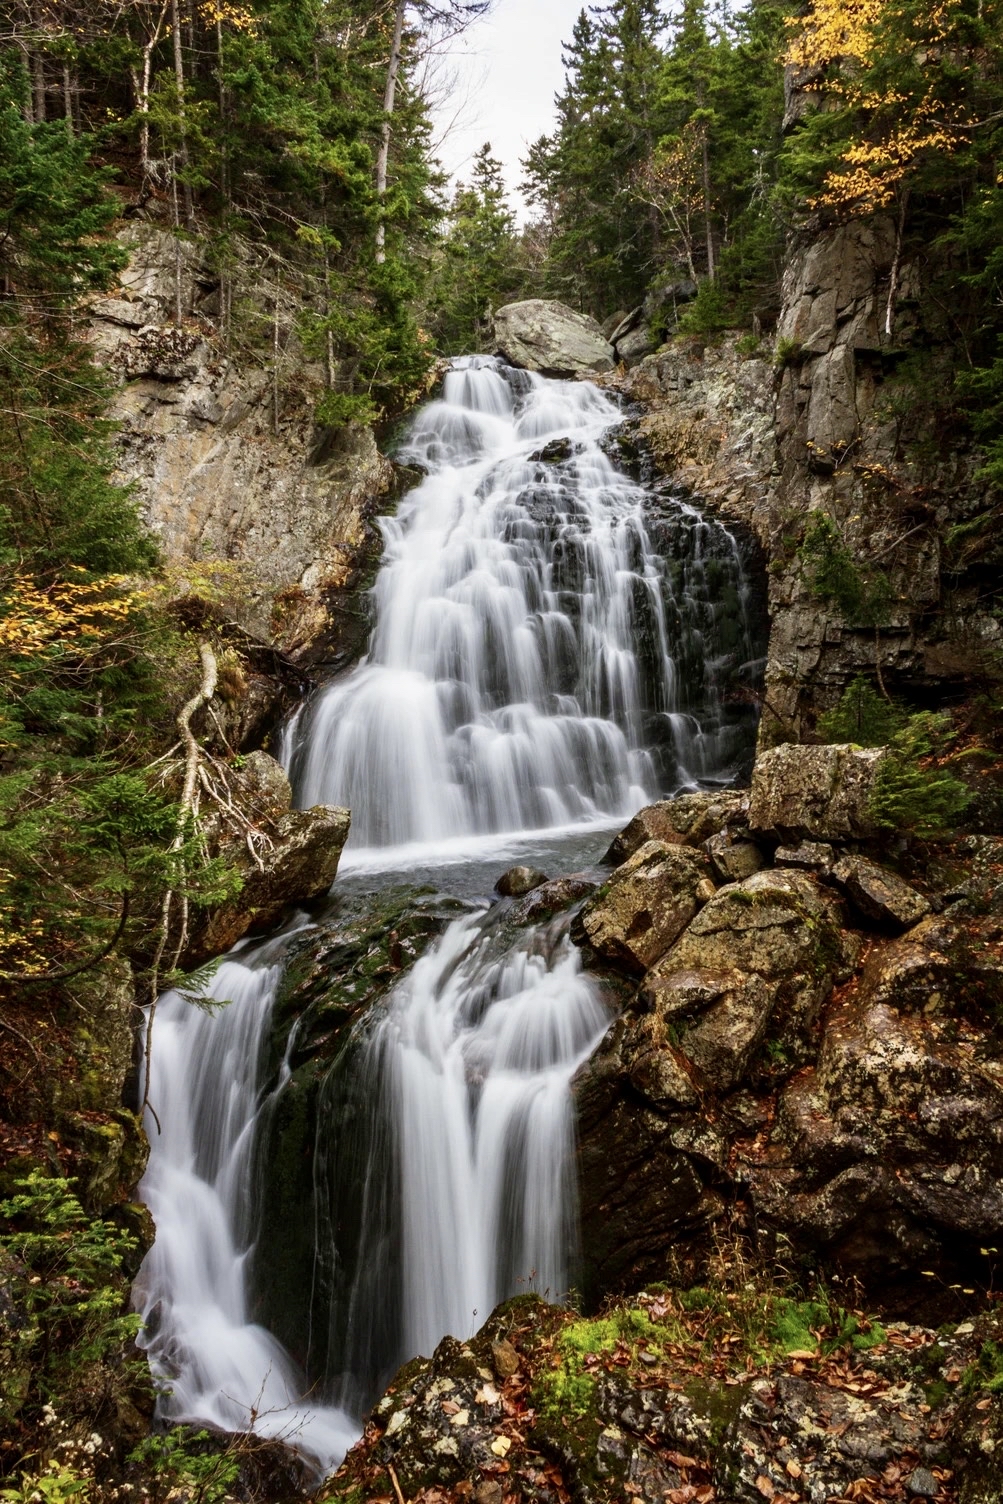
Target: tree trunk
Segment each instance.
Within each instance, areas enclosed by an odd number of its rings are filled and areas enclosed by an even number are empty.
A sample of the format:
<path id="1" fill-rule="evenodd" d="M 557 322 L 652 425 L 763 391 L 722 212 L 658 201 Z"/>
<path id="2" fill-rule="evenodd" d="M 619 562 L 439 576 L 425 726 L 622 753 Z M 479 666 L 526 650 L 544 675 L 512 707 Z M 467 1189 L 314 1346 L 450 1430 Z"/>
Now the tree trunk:
<path id="1" fill-rule="evenodd" d="M 47 119 L 46 104 L 46 89 L 43 54 L 37 49 L 34 54 L 33 65 L 33 80 L 34 118 L 36 123 L 42 123 Z"/>
<path id="2" fill-rule="evenodd" d="M 383 109 L 384 117 L 381 133 L 381 144 L 377 161 L 376 178 L 377 195 L 381 203 L 381 215 L 376 234 L 376 261 L 382 264 L 385 260 L 385 224 L 382 207 L 386 195 L 391 134 L 391 118 L 393 113 L 400 62 L 404 22 L 407 0 L 397 0 L 393 39 L 386 80 Z"/>
<path id="3" fill-rule="evenodd" d="M 149 106 L 153 51 L 158 43 L 167 14 L 170 0 L 164 0 L 153 34 L 148 39 L 142 50 L 143 64 L 141 80 L 133 69 L 132 74 L 133 88 L 136 95 L 137 110 L 140 116 L 140 163 L 143 187 L 150 175 L 149 137 Z"/>
<path id="4" fill-rule="evenodd" d="M 176 155 L 176 163 L 180 162 L 183 173 L 187 173 L 189 162 L 185 112 L 185 81 L 180 20 L 180 9 L 178 0 L 171 0 L 171 21 L 175 75 L 178 99 L 179 149 Z M 186 225 L 190 226 L 193 219 L 193 206 L 191 186 L 186 176 L 182 184 Z"/>
<path id="5" fill-rule="evenodd" d="M 26 76 L 31 79 L 32 73 L 32 63 L 30 51 L 26 43 L 19 39 L 17 44 Z M 23 118 L 30 126 L 35 123 L 32 93 L 29 91 L 25 93 L 22 109 Z"/>
<path id="6" fill-rule="evenodd" d="M 65 119 L 68 134 L 71 138 L 75 135 L 73 113 L 73 94 L 71 70 L 68 62 L 63 63 L 63 90 Z"/>
<path id="7" fill-rule="evenodd" d="M 708 280 L 715 281 L 716 269 L 711 208 L 711 193 L 709 151 L 706 126 L 702 132 L 702 176 Z"/>

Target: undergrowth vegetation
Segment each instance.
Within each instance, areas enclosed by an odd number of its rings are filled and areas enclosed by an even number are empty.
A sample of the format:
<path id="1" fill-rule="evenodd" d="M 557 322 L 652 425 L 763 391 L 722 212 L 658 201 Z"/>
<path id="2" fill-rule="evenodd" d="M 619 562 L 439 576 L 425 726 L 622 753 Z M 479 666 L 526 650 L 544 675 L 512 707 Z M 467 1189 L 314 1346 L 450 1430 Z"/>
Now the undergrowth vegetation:
<path id="1" fill-rule="evenodd" d="M 879 829 L 911 834 L 923 840 L 951 835 L 971 801 L 971 791 L 952 769 L 957 766 L 951 750 L 957 738 L 957 728 L 947 712 L 910 711 L 904 704 L 878 692 L 866 678 L 859 676 L 847 687 L 836 706 L 818 719 L 817 730 L 826 742 L 888 748 L 879 768 L 870 802 L 872 814 Z"/>
<path id="2" fill-rule="evenodd" d="M 614 1302 L 596 1317 L 572 1319 L 556 1336 L 550 1363 L 540 1370 L 534 1396 L 542 1416 L 558 1421 L 562 1416 L 587 1414 L 594 1402 L 597 1381 L 607 1369 L 651 1376 L 670 1374 L 677 1383 L 723 1376 L 737 1368 L 750 1376 L 791 1358 L 829 1359 L 843 1353 L 863 1352 L 885 1341 L 885 1328 L 873 1316 L 845 1304 L 830 1288 L 816 1281 L 803 1288 L 781 1272 L 762 1269 L 738 1249 L 718 1248 L 711 1271 L 713 1282 L 684 1288 L 650 1287 L 631 1302 Z"/>

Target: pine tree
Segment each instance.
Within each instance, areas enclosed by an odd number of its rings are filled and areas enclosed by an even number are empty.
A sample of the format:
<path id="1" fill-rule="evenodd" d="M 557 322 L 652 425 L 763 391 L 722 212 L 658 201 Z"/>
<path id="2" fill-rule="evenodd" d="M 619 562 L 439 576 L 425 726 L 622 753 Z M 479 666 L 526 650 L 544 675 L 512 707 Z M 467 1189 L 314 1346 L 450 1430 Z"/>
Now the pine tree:
<path id="1" fill-rule="evenodd" d="M 437 279 L 438 293 L 433 309 L 433 323 L 439 347 L 445 354 L 458 354 L 475 348 L 482 342 L 484 331 L 493 309 L 517 296 L 522 280 L 514 216 L 508 202 L 500 164 L 491 154 L 490 142 L 485 144 L 475 156 L 470 185 L 459 185 L 453 200 L 443 247 L 441 273 Z"/>

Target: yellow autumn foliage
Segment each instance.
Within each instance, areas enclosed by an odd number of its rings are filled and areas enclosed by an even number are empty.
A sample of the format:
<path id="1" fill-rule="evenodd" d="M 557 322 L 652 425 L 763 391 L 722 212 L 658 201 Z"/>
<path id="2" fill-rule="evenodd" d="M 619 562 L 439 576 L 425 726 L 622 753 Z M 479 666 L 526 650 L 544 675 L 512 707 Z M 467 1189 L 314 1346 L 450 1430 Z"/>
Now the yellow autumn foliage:
<path id="1" fill-rule="evenodd" d="M 913 168 L 926 152 L 952 153 L 963 140 L 964 115 L 948 111 L 934 88 L 934 72 L 951 43 L 962 11 L 961 0 L 941 0 L 919 13 L 910 14 L 893 0 L 813 0 L 808 13 L 787 22 L 795 31 L 783 60 L 809 76 L 804 88 L 837 100 L 861 122 L 861 135 L 844 147 L 839 165 L 826 172 L 821 192 L 809 204 L 861 216 L 887 207 L 906 183 Z M 894 38 L 903 56 L 929 80 L 921 96 L 891 88 L 879 93 L 865 81 L 867 73 L 883 49 L 886 54 L 890 38 Z"/>
<path id="2" fill-rule="evenodd" d="M 6 586 L 0 609 L 0 652 L 11 657 L 32 657 L 52 648 L 76 648 L 93 639 L 105 637 L 127 622 L 143 598 L 141 592 L 130 590 L 124 577 L 108 576 L 97 582 L 62 579 L 48 586 L 41 586 L 28 576 L 19 574 Z"/>

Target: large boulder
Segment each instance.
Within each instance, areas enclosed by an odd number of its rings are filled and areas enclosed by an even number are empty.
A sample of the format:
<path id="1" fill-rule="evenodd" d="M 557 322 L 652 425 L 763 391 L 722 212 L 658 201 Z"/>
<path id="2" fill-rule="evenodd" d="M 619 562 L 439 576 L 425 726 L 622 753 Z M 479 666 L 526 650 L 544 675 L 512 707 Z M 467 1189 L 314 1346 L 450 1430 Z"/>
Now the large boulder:
<path id="1" fill-rule="evenodd" d="M 770 749 L 757 758 L 753 773 L 748 820 L 751 829 L 772 835 L 786 842 L 792 840 L 846 841 L 872 837 L 878 833 L 870 806 L 878 771 L 886 753 L 884 748 L 861 748 L 850 744 L 810 746 L 788 743 Z"/>
<path id="2" fill-rule="evenodd" d="M 730 823 L 740 819 L 747 796 L 742 791 L 719 790 L 685 794 L 644 807 L 614 839 L 603 858 L 603 864 L 616 865 L 625 861 L 647 841 L 651 840 L 697 847 L 722 830 Z"/>
<path id="3" fill-rule="evenodd" d="M 1003 1097 L 997 1060 L 979 1061 L 970 1047 L 953 1039 L 954 1023 L 900 1012 L 894 1007 L 872 1001 L 864 988 L 856 1002 L 829 1018 L 817 1066 L 796 1078 L 786 1090 L 778 1111 L 774 1150 L 765 1164 L 749 1167 L 747 1177 L 759 1219 L 783 1231 L 797 1245 L 838 1261 L 845 1269 L 891 1293 L 897 1275 L 912 1279 L 917 1268 L 947 1260 L 976 1262 L 979 1246 L 997 1241 L 1003 1222 Z"/>
<path id="4" fill-rule="evenodd" d="M 832 870 L 834 880 L 847 896 L 856 911 L 866 920 L 876 925 L 900 931 L 915 925 L 930 912 L 929 901 L 896 874 L 860 856 L 845 856 L 836 863 Z"/>
<path id="5" fill-rule="evenodd" d="M 768 870 L 755 873 L 743 882 L 723 886 L 698 914 L 678 943 L 654 966 L 645 981 L 648 988 L 683 973 L 740 973 L 766 983 L 765 998 L 756 1005 L 768 1014 L 756 1027 L 764 1028 L 770 1014 L 776 1012 L 775 1043 L 794 1060 L 802 1057 L 822 1004 L 844 967 L 838 909 L 829 893 L 809 877 L 796 871 Z M 736 1004 L 727 1002 L 735 990 L 726 988 L 717 1007 L 722 1013 L 725 1028 Z"/>
<path id="6" fill-rule="evenodd" d="M 572 937 L 607 961 L 639 976 L 674 943 L 698 910 L 702 886 L 707 880 L 707 860 L 689 848 L 653 840 L 646 842 L 614 872 L 608 883 L 585 905 L 572 930 Z"/>
<path id="7" fill-rule="evenodd" d="M 241 890 L 234 899 L 202 912 L 193 925 L 183 959 L 185 967 L 194 967 L 227 951 L 249 932 L 272 929 L 290 906 L 320 899 L 333 884 L 352 820 L 348 810 L 322 804 L 307 810 L 294 810 L 288 777 L 275 759 L 261 750 L 247 755 L 231 776 L 230 800 L 238 814 L 231 817 L 219 807 L 205 823 L 209 852 L 222 858 L 241 880 Z"/>
<path id="8" fill-rule="evenodd" d="M 762 871 L 718 890 L 696 914 L 680 937 L 648 971 L 634 1001 L 623 1012 L 574 1081 L 578 1118 L 583 1292 L 587 1300 L 663 1276 L 667 1259 L 687 1241 L 698 1243 L 721 1208 L 719 1192 L 729 1155 L 718 1103 L 746 1081 L 758 1086 L 778 1070 L 788 1074 L 811 1056 L 819 1010 L 844 966 L 837 900 L 809 877 L 796 871 Z M 629 885 L 639 881 L 648 861 L 674 848 L 649 842 L 614 877 L 630 868 Z M 678 856 L 696 855 L 680 846 Z"/>
<path id="9" fill-rule="evenodd" d="M 552 377 L 570 377 L 611 371 L 614 367 L 614 350 L 595 321 L 557 301 L 533 299 L 503 306 L 495 314 L 494 339 L 496 351 L 513 364 Z"/>

